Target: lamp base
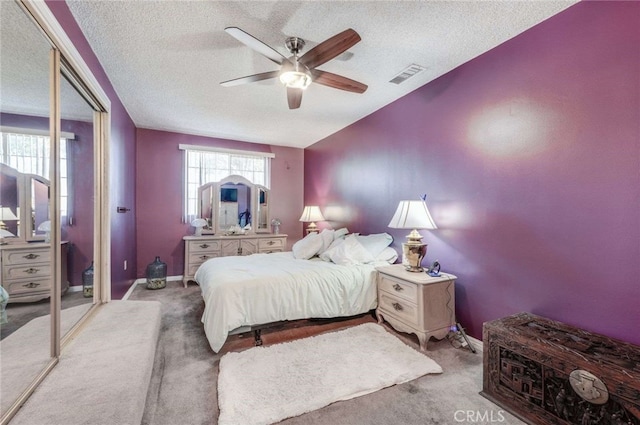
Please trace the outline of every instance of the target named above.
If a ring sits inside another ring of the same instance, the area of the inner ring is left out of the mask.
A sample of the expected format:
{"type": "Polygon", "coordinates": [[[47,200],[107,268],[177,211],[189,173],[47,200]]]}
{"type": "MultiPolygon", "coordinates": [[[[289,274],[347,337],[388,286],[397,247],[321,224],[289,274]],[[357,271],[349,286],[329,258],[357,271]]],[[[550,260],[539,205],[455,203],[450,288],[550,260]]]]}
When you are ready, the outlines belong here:
{"type": "Polygon", "coordinates": [[[422,261],[426,255],[427,249],[427,244],[422,243],[417,241],[410,241],[402,244],[403,250],[403,254],[402,263],[407,271],[412,272],[423,272],[424,270],[421,266],[422,261]]]}

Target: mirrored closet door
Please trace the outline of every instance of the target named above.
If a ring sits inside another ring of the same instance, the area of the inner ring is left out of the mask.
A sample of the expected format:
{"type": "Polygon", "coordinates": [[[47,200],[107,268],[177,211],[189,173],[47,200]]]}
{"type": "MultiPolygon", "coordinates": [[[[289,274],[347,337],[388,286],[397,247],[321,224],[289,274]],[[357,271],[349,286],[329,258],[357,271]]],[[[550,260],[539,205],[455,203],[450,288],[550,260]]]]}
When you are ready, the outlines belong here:
{"type": "Polygon", "coordinates": [[[94,123],[94,109],[89,102],[78,90],[74,84],[78,84],[70,73],[63,73],[60,82],[60,96],[61,136],[58,156],[59,164],[59,176],[58,180],[59,190],[60,240],[62,267],[61,271],[62,287],[60,302],[61,309],[60,333],[63,338],[87,312],[94,302],[93,285],[95,269],[94,264],[94,214],[95,210],[94,123]]]}
{"type": "Polygon", "coordinates": [[[7,424],[20,406],[53,369],[61,352],[73,334],[81,331],[81,322],[94,313],[101,304],[110,300],[110,286],[105,265],[109,263],[109,219],[105,191],[108,172],[106,157],[110,101],[44,2],[27,0],[0,1],[0,19],[2,58],[0,62],[0,122],[2,137],[0,148],[0,212],[1,294],[0,354],[2,362],[0,382],[0,424],[7,424]]]}
{"type": "Polygon", "coordinates": [[[39,229],[49,218],[50,147],[49,142],[50,91],[50,56],[51,46],[42,33],[15,1],[0,1],[0,37],[2,53],[0,64],[0,123],[2,135],[0,150],[1,181],[0,206],[2,213],[0,248],[1,257],[0,352],[1,363],[0,390],[0,416],[4,415],[15,401],[31,384],[51,360],[51,290],[53,282],[50,244],[45,241],[45,232],[39,229]]]}

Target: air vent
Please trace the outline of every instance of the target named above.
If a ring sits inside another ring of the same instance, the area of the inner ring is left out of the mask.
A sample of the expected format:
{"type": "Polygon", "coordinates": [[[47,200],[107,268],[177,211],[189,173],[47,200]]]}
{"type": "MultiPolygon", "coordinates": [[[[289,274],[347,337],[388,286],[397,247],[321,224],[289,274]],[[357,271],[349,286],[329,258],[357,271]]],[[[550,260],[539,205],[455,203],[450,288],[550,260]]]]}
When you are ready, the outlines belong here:
{"type": "Polygon", "coordinates": [[[391,80],[389,81],[390,83],[399,84],[414,76],[423,71],[427,69],[422,66],[416,64],[412,64],[409,66],[391,80]]]}

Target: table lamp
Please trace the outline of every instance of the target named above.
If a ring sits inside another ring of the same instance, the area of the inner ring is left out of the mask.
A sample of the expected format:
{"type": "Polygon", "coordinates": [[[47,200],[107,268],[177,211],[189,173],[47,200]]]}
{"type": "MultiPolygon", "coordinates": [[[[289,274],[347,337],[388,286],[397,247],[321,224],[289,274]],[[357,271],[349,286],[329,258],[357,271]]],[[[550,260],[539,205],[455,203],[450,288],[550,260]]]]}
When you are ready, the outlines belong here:
{"type": "Polygon", "coordinates": [[[310,222],[307,228],[307,233],[318,232],[317,226],[315,222],[318,221],[324,221],[325,219],[322,214],[318,206],[305,206],[302,214],[299,221],[304,222],[310,222]]]}
{"type": "Polygon", "coordinates": [[[407,237],[407,242],[402,244],[403,250],[403,258],[402,262],[406,269],[411,272],[422,272],[421,263],[426,254],[427,248],[427,244],[422,242],[422,236],[417,229],[437,229],[425,202],[421,200],[402,200],[399,204],[395,213],[389,224],[389,228],[406,229],[413,229],[407,237]]]}

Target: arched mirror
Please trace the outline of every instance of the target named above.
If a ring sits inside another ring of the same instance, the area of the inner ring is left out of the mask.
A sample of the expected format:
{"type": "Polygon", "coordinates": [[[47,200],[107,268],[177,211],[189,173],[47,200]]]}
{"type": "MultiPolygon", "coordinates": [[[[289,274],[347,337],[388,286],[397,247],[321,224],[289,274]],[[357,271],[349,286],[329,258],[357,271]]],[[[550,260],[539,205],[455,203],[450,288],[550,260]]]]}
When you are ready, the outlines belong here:
{"type": "Polygon", "coordinates": [[[0,1],[0,36],[2,40],[2,59],[0,63],[0,93],[0,123],[2,135],[2,189],[0,201],[5,225],[0,250],[1,257],[0,354],[2,361],[0,381],[0,416],[4,416],[16,400],[32,383],[51,360],[51,333],[52,325],[50,292],[52,285],[50,244],[44,243],[44,234],[38,235],[37,227],[48,218],[48,183],[50,176],[48,148],[49,122],[50,45],[36,26],[15,1],[0,1]],[[34,131],[24,133],[25,127],[34,131]]]}
{"type": "Polygon", "coordinates": [[[241,228],[242,232],[255,233],[269,233],[269,204],[270,200],[269,191],[265,186],[255,185],[242,176],[233,175],[216,182],[209,182],[198,189],[199,204],[199,217],[205,219],[209,225],[203,230],[203,234],[226,234],[233,233],[234,229],[241,228]]]}

